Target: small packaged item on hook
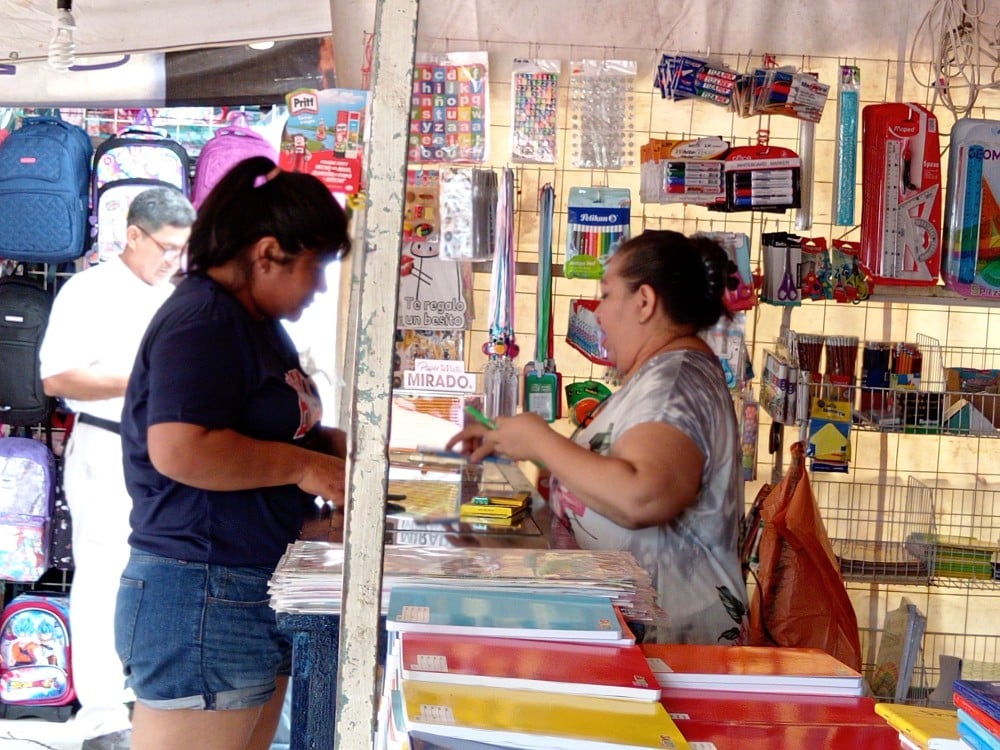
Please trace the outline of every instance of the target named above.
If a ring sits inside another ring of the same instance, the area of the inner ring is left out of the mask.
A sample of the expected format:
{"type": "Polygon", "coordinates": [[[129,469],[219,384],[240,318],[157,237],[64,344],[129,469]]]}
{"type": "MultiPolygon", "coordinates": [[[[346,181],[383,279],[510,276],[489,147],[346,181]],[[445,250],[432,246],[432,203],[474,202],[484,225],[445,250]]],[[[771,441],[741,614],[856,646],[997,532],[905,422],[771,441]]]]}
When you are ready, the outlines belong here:
{"type": "Polygon", "coordinates": [[[724,206],[709,206],[710,210],[719,210],[732,212],[756,210],[782,213],[787,209],[800,207],[800,185],[801,159],[792,149],[767,144],[766,140],[755,145],[735,147],[729,151],[725,158],[726,202],[724,206]]]}
{"type": "Polygon", "coordinates": [[[534,60],[516,58],[513,62],[511,108],[511,158],[514,163],[531,163],[556,164],[558,86],[561,64],[559,60],[538,59],[534,60]]]}
{"type": "Polygon", "coordinates": [[[632,166],[634,162],[635,102],[634,88],[637,66],[635,60],[580,60],[571,62],[570,91],[570,115],[572,162],[574,167],[617,170],[632,166]]]}
{"type": "Polygon", "coordinates": [[[697,235],[708,237],[717,243],[726,251],[736,270],[732,274],[737,280],[735,288],[731,289],[727,288],[724,292],[723,301],[729,311],[734,312],[751,309],[757,304],[752,273],[750,265],[750,239],[746,234],[733,232],[698,232],[697,235]]]}
{"type": "Polygon", "coordinates": [[[832,272],[830,258],[825,237],[816,237],[814,238],[804,238],[800,241],[801,257],[800,273],[802,297],[814,300],[832,299],[833,295],[832,272]]]}
{"type": "Polygon", "coordinates": [[[614,365],[607,357],[607,352],[602,342],[602,333],[595,314],[600,301],[588,299],[573,299],[570,304],[570,314],[566,337],[567,343],[594,363],[609,366],[614,365]]]}
{"type": "Polygon", "coordinates": [[[640,148],[640,199],[644,202],[670,203],[675,202],[705,205],[724,204],[726,199],[723,157],[730,147],[729,143],[720,137],[705,137],[692,140],[675,140],[653,139],[640,148]]]}
{"type": "Polygon", "coordinates": [[[869,298],[874,288],[874,281],[870,274],[861,266],[860,259],[861,248],[859,243],[843,240],[834,239],[830,250],[832,273],[832,298],[839,303],[850,302],[856,304],[869,298]]]}
{"type": "Polygon", "coordinates": [[[568,220],[564,274],[568,278],[600,279],[603,274],[603,264],[630,235],[631,205],[629,188],[575,187],[569,189],[568,206],[568,220]]]}
{"type": "Polygon", "coordinates": [[[653,85],[660,89],[662,98],[670,98],[676,101],[692,98],[699,98],[720,106],[730,106],[739,76],[737,72],[722,64],[714,63],[698,58],[682,55],[662,54],[653,85]]]}
{"type": "Polygon", "coordinates": [[[862,109],[862,171],[861,262],[879,283],[899,285],[932,286],[938,283],[941,259],[941,171],[938,120],[932,111],[916,103],[884,103],[867,105],[862,109]]]}
{"type": "Polygon", "coordinates": [[[762,234],[762,251],[764,270],[764,281],[761,299],[771,304],[786,306],[797,306],[801,304],[801,280],[799,275],[802,259],[801,238],[786,232],[775,232],[762,234]]]}
{"type": "Polygon", "coordinates": [[[445,259],[478,261],[488,260],[493,256],[495,236],[497,190],[497,176],[492,170],[465,168],[443,168],[440,172],[439,204],[440,220],[440,256],[445,259]]]}

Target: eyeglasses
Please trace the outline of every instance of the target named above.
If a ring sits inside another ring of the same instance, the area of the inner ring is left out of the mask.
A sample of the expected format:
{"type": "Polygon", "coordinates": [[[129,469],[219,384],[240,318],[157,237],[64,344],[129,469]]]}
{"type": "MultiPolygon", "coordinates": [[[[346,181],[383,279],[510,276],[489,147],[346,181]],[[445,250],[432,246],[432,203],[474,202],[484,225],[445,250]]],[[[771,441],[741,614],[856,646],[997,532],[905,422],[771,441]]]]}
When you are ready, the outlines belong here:
{"type": "Polygon", "coordinates": [[[146,237],[153,242],[163,255],[165,260],[176,260],[183,254],[187,246],[186,244],[180,247],[167,245],[163,244],[158,240],[148,231],[140,225],[136,224],[136,228],[146,237]]]}

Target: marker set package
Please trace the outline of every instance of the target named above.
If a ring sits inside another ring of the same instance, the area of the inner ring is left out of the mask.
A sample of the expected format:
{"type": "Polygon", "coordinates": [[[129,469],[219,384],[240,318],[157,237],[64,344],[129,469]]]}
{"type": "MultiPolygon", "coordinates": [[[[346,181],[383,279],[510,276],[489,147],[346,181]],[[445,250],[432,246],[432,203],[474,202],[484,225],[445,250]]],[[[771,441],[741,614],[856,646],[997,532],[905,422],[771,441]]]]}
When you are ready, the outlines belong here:
{"type": "Polygon", "coordinates": [[[717,136],[688,140],[652,139],[640,149],[640,200],[649,203],[673,203],[678,202],[703,205],[724,204],[726,200],[723,157],[730,148],[730,143],[717,136]]]}
{"type": "Polygon", "coordinates": [[[933,285],[937,283],[941,258],[941,178],[938,124],[933,112],[915,103],[887,103],[867,106],[862,110],[862,176],[861,261],[878,282],[897,285],[933,285]]]}
{"type": "Polygon", "coordinates": [[[662,98],[669,98],[675,101],[693,98],[698,98],[720,106],[731,106],[740,73],[722,64],[684,55],[663,54],[659,63],[654,81],[654,87],[660,90],[662,98]]]}
{"type": "Polygon", "coordinates": [[[630,190],[626,188],[592,187],[575,187],[570,189],[568,200],[568,224],[564,273],[567,278],[579,278],[600,279],[603,274],[603,264],[629,236],[631,207],[630,190]]]}
{"type": "Polygon", "coordinates": [[[957,122],[952,131],[945,222],[944,247],[941,272],[946,286],[965,296],[1000,297],[1000,183],[1000,122],[991,120],[963,119],[957,122]]]}
{"type": "Polygon", "coordinates": [[[795,152],[786,148],[764,144],[732,148],[726,155],[724,168],[726,192],[726,201],[724,205],[711,205],[708,210],[732,212],[756,210],[772,212],[783,212],[789,208],[798,208],[800,204],[800,182],[801,160],[795,152]]]}

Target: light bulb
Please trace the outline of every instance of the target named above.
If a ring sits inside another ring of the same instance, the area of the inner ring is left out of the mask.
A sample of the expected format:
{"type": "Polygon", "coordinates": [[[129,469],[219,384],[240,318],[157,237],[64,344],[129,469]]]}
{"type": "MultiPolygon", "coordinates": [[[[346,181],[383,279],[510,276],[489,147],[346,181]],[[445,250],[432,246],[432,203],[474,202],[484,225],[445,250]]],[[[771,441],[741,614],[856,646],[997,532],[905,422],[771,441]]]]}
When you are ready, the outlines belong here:
{"type": "Polygon", "coordinates": [[[49,45],[48,58],[49,65],[58,72],[66,72],[75,62],[75,44],[73,36],[76,23],[71,11],[72,5],[72,0],[57,0],[57,10],[53,20],[52,29],[52,34],[49,45]]]}

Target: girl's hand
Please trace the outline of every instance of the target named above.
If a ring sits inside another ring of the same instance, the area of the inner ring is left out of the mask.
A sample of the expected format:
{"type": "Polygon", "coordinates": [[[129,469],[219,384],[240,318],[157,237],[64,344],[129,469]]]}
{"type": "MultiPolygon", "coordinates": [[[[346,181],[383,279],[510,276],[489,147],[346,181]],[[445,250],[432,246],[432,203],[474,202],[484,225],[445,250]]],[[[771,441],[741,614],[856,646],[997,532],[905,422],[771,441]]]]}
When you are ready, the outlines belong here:
{"type": "Polygon", "coordinates": [[[346,467],[344,459],[322,453],[310,451],[303,451],[306,455],[304,472],[297,486],[308,494],[318,496],[338,507],[343,507],[345,503],[346,481],[346,467]]]}

